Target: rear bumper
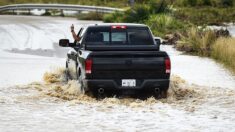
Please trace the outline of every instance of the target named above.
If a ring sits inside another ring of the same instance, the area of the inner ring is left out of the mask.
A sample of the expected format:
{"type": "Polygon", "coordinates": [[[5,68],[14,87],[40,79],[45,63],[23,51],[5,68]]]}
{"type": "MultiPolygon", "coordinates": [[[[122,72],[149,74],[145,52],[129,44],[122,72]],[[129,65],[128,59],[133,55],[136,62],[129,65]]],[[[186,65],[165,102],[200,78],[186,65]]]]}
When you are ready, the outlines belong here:
{"type": "Polygon", "coordinates": [[[83,83],[86,85],[84,86],[90,89],[97,89],[102,88],[108,90],[123,90],[127,89],[138,90],[151,90],[156,88],[163,89],[168,89],[169,87],[170,80],[168,79],[147,79],[140,81],[138,86],[134,87],[122,87],[121,84],[121,80],[117,80],[99,79],[85,79],[83,83]]]}

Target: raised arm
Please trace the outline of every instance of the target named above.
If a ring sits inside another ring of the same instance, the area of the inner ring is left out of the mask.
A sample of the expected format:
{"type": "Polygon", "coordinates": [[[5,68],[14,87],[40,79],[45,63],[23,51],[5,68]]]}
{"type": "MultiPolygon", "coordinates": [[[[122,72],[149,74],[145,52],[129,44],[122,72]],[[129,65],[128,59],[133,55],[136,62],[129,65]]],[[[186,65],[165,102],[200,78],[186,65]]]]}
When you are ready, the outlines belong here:
{"type": "Polygon", "coordinates": [[[72,35],[74,39],[74,40],[79,41],[81,40],[81,38],[77,36],[74,30],[74,25],[72,23],[71,28],[72,35]]]}

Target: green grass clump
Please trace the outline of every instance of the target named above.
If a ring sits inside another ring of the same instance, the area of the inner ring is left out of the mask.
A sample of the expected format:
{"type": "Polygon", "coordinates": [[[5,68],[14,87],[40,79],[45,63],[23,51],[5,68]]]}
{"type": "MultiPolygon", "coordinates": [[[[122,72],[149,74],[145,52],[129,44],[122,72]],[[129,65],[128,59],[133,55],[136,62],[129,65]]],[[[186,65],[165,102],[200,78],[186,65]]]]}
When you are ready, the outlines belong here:
{"type": "Polygon", "coordinates": [[[120,12],[114,12],[116,13],[109,14],[105,14],[103,18],[103,21],[107,23],[116,22],[122,22],[123,20],[122,21],[124,13],[120,12]]]}
{"type": "Polygon", "coordinates": [[[131,22],[138,23],[142,23],[149,18],[151,13],[150,12],[150,7],[147,5],[137,5],[133,7],[133,8],[126,11],[125,12],[123,16],[123,19],[121,19],[125,22],[126,22],[133,23],[131,22]]]}
{"type": "Polygon", "coordinates": [[[146,23],[151,29],[154,35],[158,36],[163,37],[167,34],[171,34],[176,32],[180,32],[186,29],[187,26],[188,25],[176,19],[170,15],[164,14],[158,14],[156,15],[151,15],[149,19],[145,21],[145,25],[146,23]]]}

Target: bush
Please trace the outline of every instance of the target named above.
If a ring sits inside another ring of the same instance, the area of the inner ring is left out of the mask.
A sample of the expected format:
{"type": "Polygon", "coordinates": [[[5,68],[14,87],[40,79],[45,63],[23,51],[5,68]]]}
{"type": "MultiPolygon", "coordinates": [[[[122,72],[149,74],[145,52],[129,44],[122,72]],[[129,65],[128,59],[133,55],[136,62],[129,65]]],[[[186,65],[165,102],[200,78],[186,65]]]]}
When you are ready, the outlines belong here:
{"type": "Polygon", "coordinates": [[[235,38],[219,38],[215,43],[212,48],[212,57],[220,62],[221,62],[226,66],[233,70],[234,74],[235,72],[235,60],[234,62],[235,54],[235,38]]]}
{"type": "Polygon", "coordinates": [[[186,6],[190,5],[188,6],[196,6],[197,4],[197,0],[184,0],[184,5],[186,6]]]}
{"type": "Polygon", "coordinates": [[[134,7],[127,10],[123,13],[119,12],[116,12],[112,14],[108,14],[104,16],[103,20],[105,21],[103,22],[124,22],[133,23],[131,22],[138,23],[143,23],[147,20],[149,19],[150,15],[154,14],[165,13],[170,11],[166,2],[167,1],[157,0],[152,0],[148,1],[143,0],[143,1],[140,0],[139,3],[143,3],[142,5],[138,4],[134,6],[134,7]]]}
{"type": "Polygon", "coordinates": [[[137,5],[135,6],[131,9],[127,10],[124,14],[123,19],[124,22],[131,22],[142,23],[147,19],[149,18],[150,14],[150,7],[146,5],[137,5]]]}
{"type": "Polygon", "coordinates": [[[148,4],[150,5],[150,12],[153,14],[161,13],[168,12],[169,11],[168,6],[168,2],[167,4],[166,0],[150,0],[148,4]]]}
{"type": "Polygon", "coordinates": [[[108,14],[104,15],[103,20],[103,21],[108,23],[115,22],[122,22],[122,19],[124,14],[121,12],[114,12],[116,13],[108,14]]]}
{"type": "Polygon", "coordinates": [[[165,14],[159,14],[157,15],[153,15],[146,21],[145,22],[151,29],[152,30],[154,35],[162,37],[166,36],[165,35],[165,34],[172,33],[178,31],[178,32],[184,30],[187,26],[183,23],[177,20],[173,17],[169,15],[165,14]]]}
{"type": "Polygon", "coordinates": [[[192,27],[191,29],[187,31],[185,35],[183,35],[181,41],[177,43],[176,48],[179,50],[185,51],[190,53],[194,53],[198,55],[207,56],[209,56],[211,52],[212,47],[217,38],[216,35],[217,34],[213,31],[208,29],[204,30],[205,29],[199,29],[195,27],[192,27]]]}
{"type": "Polygon", "coordinates": [[[233,0],[221,0],[221,5],[225,6],[223,7],[233,6],[233,0]]]}
{"type": "Polygon", "coordinates": [[[197,5],[198,6],[212,6],[212,4],[211,0],[198,0],[197,5]]]}

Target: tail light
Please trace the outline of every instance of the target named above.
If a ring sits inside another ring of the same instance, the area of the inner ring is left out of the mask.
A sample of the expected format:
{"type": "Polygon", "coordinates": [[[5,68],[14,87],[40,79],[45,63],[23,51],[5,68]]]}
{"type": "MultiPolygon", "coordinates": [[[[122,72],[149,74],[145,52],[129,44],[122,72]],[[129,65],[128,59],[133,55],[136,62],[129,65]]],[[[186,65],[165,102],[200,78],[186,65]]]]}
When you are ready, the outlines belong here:
{"type": "Polygon", "coordinates": [[[166,71],[164,72],[168,73],[171,73],[171,63],[170,58],[166,58],[165,61],[165,65],[166,71]]]}
{"type": "Polygon", "coordinates": [[[91,74],[92,72],[92,60],[91,59],[87,59],[85,62],[85,70],[86,74],[91,74]]]}
{"type": "Polygon", "coordinates": [[[122,25],[116,25],[118,26],[113,25],[112,28],[113,29],[126,29],[126,26],[122,25]]]}

